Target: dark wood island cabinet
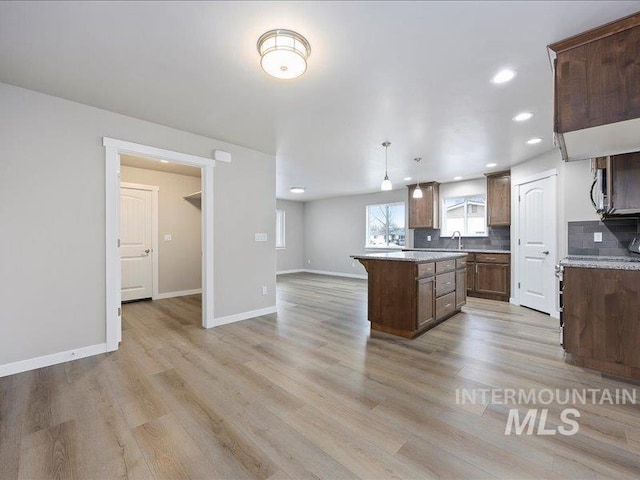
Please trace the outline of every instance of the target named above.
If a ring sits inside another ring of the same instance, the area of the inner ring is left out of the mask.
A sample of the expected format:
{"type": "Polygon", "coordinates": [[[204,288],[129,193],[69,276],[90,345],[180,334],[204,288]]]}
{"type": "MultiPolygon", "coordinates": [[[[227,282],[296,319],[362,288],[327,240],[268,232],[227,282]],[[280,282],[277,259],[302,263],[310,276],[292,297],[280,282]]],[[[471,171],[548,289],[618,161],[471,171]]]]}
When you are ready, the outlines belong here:
{"type": "Polygon", "coordinates": [[[368,317],[372,329],[408,338],[412,338],[431,328],[459,311],[466,302],[466,253],[424,252],[392,252],[388,253],[357,255],[351,256],[363,264],[368,274],[368,317]]]}

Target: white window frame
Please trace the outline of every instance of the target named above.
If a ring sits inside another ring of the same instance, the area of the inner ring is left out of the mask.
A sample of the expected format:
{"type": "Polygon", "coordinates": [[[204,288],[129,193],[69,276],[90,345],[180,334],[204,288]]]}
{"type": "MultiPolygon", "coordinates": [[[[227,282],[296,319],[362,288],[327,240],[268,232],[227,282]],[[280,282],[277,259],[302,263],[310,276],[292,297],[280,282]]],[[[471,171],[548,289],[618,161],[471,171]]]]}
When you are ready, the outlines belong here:
{"type": "MultiPolygon", "coordinates": [[[[446,233],[446,227],[447,217],[446,213],[447,211],[445,203],[447,199],[456,198],[460,198],[475,197],[479,196],[484,195],[485,199],[485,213],[484,217],[485,221],[485,234],[470,234],[467,232],[461,232],[461,236],[464,238],[484,238],[489,236],[487,197],[487,193],[477,193],[479,194],[461,195],[455,195],[448,197],[442,199],[441,204],[441,217],[442,221],[441,230],[441,235],[445,237],[453,233],[446,233]]],[[[468,217],[465,223],[465,231],[468,221],[468,217]]],[[[466,218],[466,211],[465,216],[466,218]]]]}
{"type": "Polygon", "coordinates": [[[276,250],[286,250],[286,214],[285,210],[280,209],[276,209],[276,250]],[[278,236],[280,236],[281,241],[282,242],[278,243],[278,236]]]}
{"type": "Polygon", "coordinates": [[[406,202],[401,201],[399,202],[387,202],[383,203],[369,204],[365,206],[365,249],[402,249],[407,248],[407,223],[406,219],[407,211],[407,207],[406,202]],[[388,245],[382,246],[370,245],[369,242],[370,235],[369,234],[369,207],[386,206],[397,206],[402,205],[404,209],[405,225],[404,229],[405,231],[405,245],[399,246],[386,244],[388,245]]]}

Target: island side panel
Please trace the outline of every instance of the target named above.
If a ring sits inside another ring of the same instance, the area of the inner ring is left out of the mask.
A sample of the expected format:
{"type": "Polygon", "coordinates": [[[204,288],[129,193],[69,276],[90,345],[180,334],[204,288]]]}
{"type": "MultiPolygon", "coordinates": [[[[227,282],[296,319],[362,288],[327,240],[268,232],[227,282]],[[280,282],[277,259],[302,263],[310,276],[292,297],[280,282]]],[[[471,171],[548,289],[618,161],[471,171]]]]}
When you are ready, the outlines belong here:
{"type": "Polygon", "coordinates": [[[412,262],[366,259],[358,259],[364,266],[368,273],[368,316],[372,329],[410,338],[416,329],[417,288],[416,277],[416,264],[412,262]]]}

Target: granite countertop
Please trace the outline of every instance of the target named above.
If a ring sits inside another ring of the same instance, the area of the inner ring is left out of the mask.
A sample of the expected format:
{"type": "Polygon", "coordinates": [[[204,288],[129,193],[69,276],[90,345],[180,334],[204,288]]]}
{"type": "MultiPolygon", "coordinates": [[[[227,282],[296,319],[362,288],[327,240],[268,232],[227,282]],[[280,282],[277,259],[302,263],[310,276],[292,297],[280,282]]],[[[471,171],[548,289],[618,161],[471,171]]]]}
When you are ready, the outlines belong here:
{"type": "Polygon", "coordinates": [[[407,248],[402,251],[414,251],[437,252],[454,252],[475,253],[479,253],[498,254],[502,253],[507,254],[511,254],[510,250],[491,249],[473,248],[468,249],[464,248],[460,250],[456,249],[436,248],[407,248]]]}
{"type": "Polygon", "coordinates": [[[598,256],[569,256],[560,261],[560,265],[564,267],[593,268],[608,269],[631,270],[640,270],[640,256],[631,257],[615,256],[616,257],[598,256]]]}
{"type": "Polygon", "coordinates": [[[417,263],[425,263],[452,259],[457,258],[461,258],[466,256],[466,252],[453,251],[449,252],[445,252],[403,251],[398,252],[388,252],[372,253],[357,255],[351,255],[351,258],[367,260],[379,260],[402,261],[417,263]]]}

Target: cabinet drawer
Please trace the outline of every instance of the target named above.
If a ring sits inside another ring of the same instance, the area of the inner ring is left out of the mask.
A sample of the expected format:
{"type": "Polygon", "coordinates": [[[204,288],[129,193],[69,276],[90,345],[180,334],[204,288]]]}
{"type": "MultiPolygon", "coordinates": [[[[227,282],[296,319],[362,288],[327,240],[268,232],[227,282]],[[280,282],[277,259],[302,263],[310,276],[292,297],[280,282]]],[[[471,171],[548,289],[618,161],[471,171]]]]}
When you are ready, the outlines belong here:
{"type": "Polygon", "coordinates": [[[439,297],[449,293],[455,291],[455,282],[456,278],[455,276],[455,272],[451,272],[447,273],[436,276],[436,297],[439,297]]]}
{"type": "Polygon", "coordinates": [[[465,258],[456,259],[456,269],[461,269],[466,267],[467,263],[467,257],[463,257],[465,258]]]}
{"type": "Polygon", "coordinates": [[[456,266],[456,262],[454,258],[450,260],[436,262],[436,267],[435,269],[437,274],[439,274],[449,272],[455,270],[456,266]]]}
{"type": "Polygon", "coordinates": [[[475,253],[475,261],[479,263],[488,263],[509,264],[510,262],[510,254],[485,254],[475,253]]]}
{"type": "Polygon", "coordinates": [[[439,320],[451,314],[456,310],[455,306],[456,300],[456,296],[454,291],[442,297],[436,299],[436,319],[439,320]]]}
{"type": "Polygon", "coordinates": [[[429,276],[433,275],[435,270],[435,266],[433,262],[429,263],[425,263],[419,264],[417,266],[417,277],[422,277],[429,276]]]}

